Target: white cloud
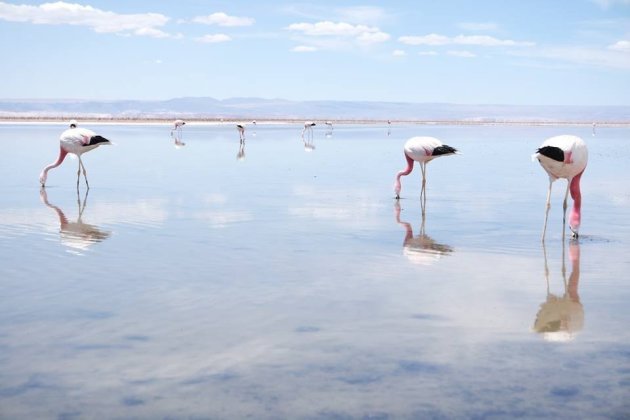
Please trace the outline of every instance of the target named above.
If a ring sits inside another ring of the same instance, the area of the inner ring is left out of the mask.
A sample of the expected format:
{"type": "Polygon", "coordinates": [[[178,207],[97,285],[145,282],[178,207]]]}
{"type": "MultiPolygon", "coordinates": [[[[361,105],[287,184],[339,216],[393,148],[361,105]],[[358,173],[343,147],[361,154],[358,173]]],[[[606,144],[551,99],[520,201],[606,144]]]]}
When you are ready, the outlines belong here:
{"type": "Polygon", "coordinates": [[[384,42],[390,39],[390,35],[386,33],[382,32],[376,32],[372,33],[370,32],[366,32],[361,34],[356,38],[359,42],[368,44],[384,42]]]}
{"type": "Polygon", "coordinates": [[[621,40],[609,46],[608,49],[618,51],[626,52],[630,52],[630,41],[625,40],[621,40]]]}
{"type": "Polygon", "coordinates": [[[317,48],[312,46],[299,45],[301,46],[297,46],[292,49],[293,52],[312,52],[317,51],[317,48]]]}
{"type": "Polygon", "coordinates": [[[253,25],[255,23],[255,19],[247,17],[230,16],[223,12],[216,12],[218,13],[213,13],[207,16],[198,16],[192,19],[193,22],[198,23],[210,25],[216,25],[226,27],[249,26],[253,25]]]}
{"type": "Polygon", "coordinates": [[[475,54],[468,51],[450,50],[452,51],[447,51],[447,54],[453,56],[467,58],[473,58],[477,56],[475,54]]]}
{"type": "Polygon", "coordinates": [[[421,52],[416,53],[421,56],[435,56],[439,54],[435,51],[419,51],[421,52]]]}
{"type": "Polygon", "coordinates": [[[29,5],[17,5],[0,2],[0,19],[15,22],[26,22],[34,24],[67,25],[86,26],[99,33],[116,33],[126,35],[146,36],[158,38],[174,37],[158,28],[165,25],[170,19],[162,14],[155,13],[133,14],[118,14],[114,12],[106,11],[89,6],[63,2],[45,3],[37,6],[29,5]]]}
{"type": "Polygon", "coordinates": [[[495,31],[499,28],[496,23],[486,22],[462,22],[457,25],[459,28],[470,31],[495,31]]]}
{"type": "Polygon", "coordinates": [[[403,50],[397,49],[392,52],[393,57],[394,56],[399,57],[406,56],[406,52],[403,50]]]}
{"type": "Polygon", "coordinates": [[[418,36],[402,36],[398,38],[398,41],[404,44],[411,45],[430,45],[434,46],[443,45],[469,45],[493,47],[496,46],[534,46],[536,43],[523,41],[503,40],[493,37],[485,35],[472,35],[470,36],[460,35],[452,37],[436,34],[428,34],[430,35],[418,36]]]}
{"type": "Polygon", "coordinates": [[[208,34],[201,37],[196,38],[197,41],[204,43],[219,43],[231,41],[232,39],[231,37],[225,34],[208,34]]]}
{"type": "Polygon", "coordinates": [[[378,27],[373,27],[365,25],[354,25],[344,22],[321,21],[314,23],[294,23],[285,28],[286,29],[295,32],[300,32],[305,35],[315,37],[323,36],[352,38],[357,41],[363,44],[369,44],[380,43],[388,40],[390,35],[381,31],[378,27]]]}

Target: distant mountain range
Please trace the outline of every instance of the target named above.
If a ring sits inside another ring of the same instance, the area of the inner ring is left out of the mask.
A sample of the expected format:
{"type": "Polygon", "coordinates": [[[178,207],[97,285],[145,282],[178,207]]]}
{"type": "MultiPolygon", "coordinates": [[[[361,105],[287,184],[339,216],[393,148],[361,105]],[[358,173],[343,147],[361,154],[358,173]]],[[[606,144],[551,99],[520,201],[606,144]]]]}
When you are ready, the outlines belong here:
{"type": "Polygon", "coordinates": [[[175,118],[198,119],[253,119],[322,120],[435,121],[506,122],[592,122],[630,123],[630,106],[528,106],[506,105],[470,105],[439,103],[417,103],[350,101],[293,101],[281,99],[235,98],[220,100],[209,97],[184,97],[167,100],[84,100],[62,99],[56,100],[0,99],[0,118],[88,118],[111,119],[171,119],[175,118]]]}

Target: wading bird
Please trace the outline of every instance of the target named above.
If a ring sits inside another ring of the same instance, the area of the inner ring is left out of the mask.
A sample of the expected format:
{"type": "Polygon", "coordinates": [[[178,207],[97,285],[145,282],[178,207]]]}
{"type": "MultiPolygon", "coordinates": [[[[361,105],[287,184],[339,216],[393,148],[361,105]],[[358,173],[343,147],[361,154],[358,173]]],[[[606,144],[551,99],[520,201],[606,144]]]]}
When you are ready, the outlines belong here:
{"type": "Polygon", "coordinates": [[[312,139],[313,132],[313,128],[316,124],[316,123],[311,121],[307,121],[304,123],[304,127],[302,131],[302,136],[303,140],[306,132],[311,138],[312,139]]]}
{"type": "Polygon", "coordinates": [[[171,130],[171,136],[176,136],[179,138],[181,138],[182,131],[182,127],[186,124],[184,120],[178,119],[173,122],[173,126],[171,130]],[[178,133],[174,135],[175,132],[178,133]]]}
{"type": "Polygon", "coordinates": [[[246,140],[245,139],[245,129],[244,125],[238,124],[237,125],[237,129],[239,133],[240,139],[242,141],[246,140]]]}
{"type": "Polygon", "coordinates": [[[87,188],[89,189],[89,184],[87,179],[86,170],[81,159],[81,155],[102,145],[108,145],[112,144],[108,139],[96,134],[92,131],[84,128],[70,128],[62,133],[60,137],[60,150],[59,155],[56,161],[50,164],[43,169],[40,175],[40,184],[45,187],[48,171],[61,165],[68,153],[76,155],[79,161],[79,168],[77,174],[77,189],[79,186],[80,175],[82,169],[87,188]]]}
{"type": "Polygon", "coordinates": [[[174,140],[175,147],[184,146],[185,144],[183,141],[182,131],[182,127],[186,124],[184,120],[179,119],[174,121],[173,126],[170,133],[171,136],[174,140]]]}
{"type": "Polygon", "coordinates": [[[546,230],[553,182],[560,178],[567,179],[567,187],[563,204],[563,233],[566,222],[567,197],[570,191],[573,202],[573,206],[569,219],[569,224],[573,237],[577,238],[581,220],[581,198],[580,183],[581,177],[587,165],[588,153],[586,144],[580,137],[569,135],[562,135],[547,139],[532,157],[538,160],[549,177],[549,184],[546,205],[546,210],[542,236],[544,242],[546,230]]]}
{"type": "Polygon", "coordinates": [[[404,146],[404,153],[407,164],[406,169],[398,172],[396,176],[394,187],[396,199],[400,199],[401,184],[400,180],[401,176],[406,176],[412,172],[415,161],[420,163],[422,174],[422,190],[425,194],[426,174],[426,166],[428,162],[438,157],[456,154],[457,150],[451,146],[445,145],[437,139],[432,137],[413,137],[406,142],[404,146]]]}

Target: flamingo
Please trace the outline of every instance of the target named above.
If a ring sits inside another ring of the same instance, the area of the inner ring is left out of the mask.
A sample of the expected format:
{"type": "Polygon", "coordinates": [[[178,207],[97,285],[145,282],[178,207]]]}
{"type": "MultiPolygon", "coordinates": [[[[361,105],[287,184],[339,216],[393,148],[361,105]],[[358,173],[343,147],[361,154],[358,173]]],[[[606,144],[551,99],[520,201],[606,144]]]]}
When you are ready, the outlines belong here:
{"type": "Polygon", "coordinates": [[[580,183],[581,177],[587,165],[588,157],[588,152],[586,144],[581,138],[571,135],[562,135],[547,139],[532,157],[538,160],[549,177],[549,184],[546,205],[546,211],[542,237],[544,243],[550,205],[551,193],[553,182],[560,178],[567,179],[567,187],[563,204],[563,232],[566,221],[567,198],[570,191],[573,202],[573,206],[569,219],[569,225],[573,237],[577,238],[581,220],[581,200],[580,183]]]}
{"type": "Polygon", "coordinates": [[[173,122],[173,126],[170,133],[171,137],[175,139],[175,145],[185,145],[185,144],[182,140],[182,127],[186,124],[185,121],[181,120],[182,119],[178,119],[173,122]]]}
{"type": "Polygon", "coordinates": [[[39,178],[42,187],[45,187],[48,171],[61,165],[68,153],[76,155],[79,161],[79,168],[77,174],[77,189],[79,186],[80,175],[82,169],[87,188],[89,189],[89,185],[86,174],[86,170],[81,159],[81,155],[86,152],[90,151],[102,145],[108,145],[112,144],[108,139],[96,134],[92,131],[84,128],[70,128],[62,133],[60,137],[60,150],[59,155],[56,161],[46,166],[42,171],[39,178]]]}
{"type": "Polygon", "coordinates": [[[304,138],[305,133],[309,133],[307,134],[312,137],[313,133],[313,127],[316,126],[316,123],[311,121],[308,121],[304,122],[304,127],[302,131],[302,136],[303,140],[304,138]]]}
{"type": "Polygon", "coordinates": [[[73,119],[69,121],[69,128],[77,128],[78,123],[77,122],[77,121],[73,119]]]}
{"type": "Polygon", "coordinates": [[[456,154],[458,151],[454,148],[444,144],[436,138],[430,137],[412,137],[404,144],[404,153],[407,164],[407,168],[397,173],[395,181],[394,188],[396,195],[396,199],[400,199],[401,184],[400,180],[401,176],[405,176],[411,173],[413,169],[414,162],[419,162],[421,166],[422,176],[422,192],[426,194],[425,190],[426,180],[426,166],[428,162],[438,157],[456,154]]]}
{"type": "Polygon", "coordinates": [[[245,126],[240,124],[237,124],[237,129],[239,133],[240,139],[242,141],[246,140],[245,139],[245,126]]]}

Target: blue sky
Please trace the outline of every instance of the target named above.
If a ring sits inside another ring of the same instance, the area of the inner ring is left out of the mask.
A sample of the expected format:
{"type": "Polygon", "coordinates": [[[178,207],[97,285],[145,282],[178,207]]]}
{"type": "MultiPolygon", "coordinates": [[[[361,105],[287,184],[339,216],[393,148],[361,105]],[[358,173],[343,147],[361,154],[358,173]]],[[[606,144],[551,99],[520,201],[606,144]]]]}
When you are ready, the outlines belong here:
{"type": "Polygon", "coordinates": [[[164,99],[186,96],[285,98],[295,100],[351,100],[460,103],[465,104],[587,105],[630,105],[630,0],[613,0],[365,1],[321,1],[303,4],[289,1],[111,1],[89,0],[77,3],[25,1],[0,3],[0,50],[2,54],[0,98],[164,99]]]}

